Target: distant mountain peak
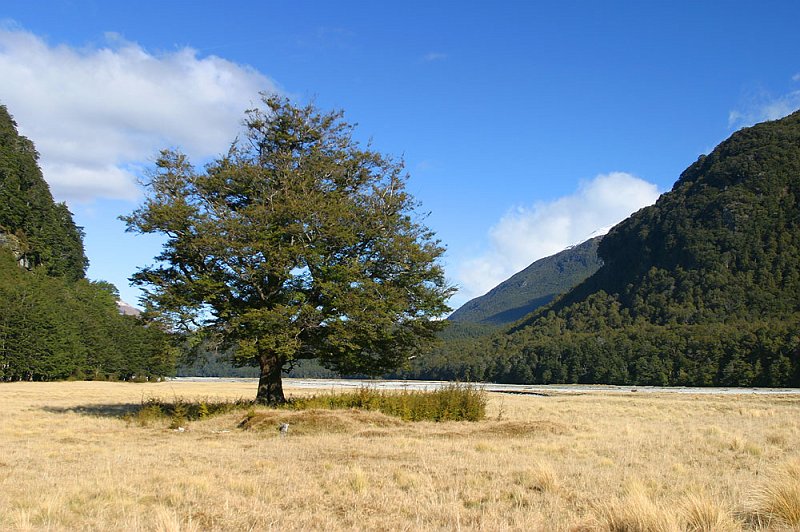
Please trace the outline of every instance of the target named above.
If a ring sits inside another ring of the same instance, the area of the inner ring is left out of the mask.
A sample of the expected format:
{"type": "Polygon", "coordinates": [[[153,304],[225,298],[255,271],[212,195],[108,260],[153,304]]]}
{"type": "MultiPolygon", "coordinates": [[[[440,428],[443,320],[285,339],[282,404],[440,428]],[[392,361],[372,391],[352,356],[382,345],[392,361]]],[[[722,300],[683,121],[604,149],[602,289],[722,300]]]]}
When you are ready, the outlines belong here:
{"type": "Polygon", "coordinates": [[[126,302],[121,300],[116,301],[120,314],[124,315],[135,316],[139,316],[142,312],[141,310],[126,302]]]}
{"type": "Polygon", "coordinates": [[[497,325],[512,323],[541,306],[545,305],[561,294],[566,292],[593,274],[602,264],[597,255],[597,249],[601,236],[596,236],[584,242],[567,248],[559,253],[536,261],[529,266],[498,285],[482,296],[470,300],[450,315],[450,321],[497,325]]]}

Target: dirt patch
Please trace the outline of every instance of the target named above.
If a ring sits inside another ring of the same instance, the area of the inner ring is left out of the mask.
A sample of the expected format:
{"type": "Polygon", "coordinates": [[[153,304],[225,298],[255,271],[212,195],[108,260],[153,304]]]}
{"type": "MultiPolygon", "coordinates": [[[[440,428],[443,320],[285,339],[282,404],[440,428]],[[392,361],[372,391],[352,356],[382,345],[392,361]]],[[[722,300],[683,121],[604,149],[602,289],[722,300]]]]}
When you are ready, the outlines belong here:
{"type": "Polygon", "coordinates": [[[396,436],[400,434],[430,438],[461,438],[475,436],[493,436],[503,438],[524,438],[542,435],[557,435],[571,432],[567,425],[549,421],[493,421],[471,422],[408,422],[379,412],[353,409],[339,410],[314,409],[302,411],[296,411],[275,409],[251,412],[244,416],[237,425],[239,429],[268,433],[279,434],[281,424],[285,423],[289,424],[288,435],[349,434],[357,437],[368,438],[396,436]]]}
{"type": "Polygon", "coordinates": [[[554,434],[558,435],[568,433],[569,429],[566,425],[554,422],[546,421],[528,421],[524,422],[512,421],[506,421],[502,422],[492,422],[482,431],[483,433],[506,437],[530,437],[543,434],[550,435],[554,434]]]}
{"type": "Polygon", "coordinates": [[[353,434],[364,430],[402,426],[405,422],[379,412],[356,410],[333,410],[313,409],[304,411],[274,410],[256,411],[245,416],[237,426],[242,429],[247,430],[279,433],[280,425],[286,422],[289,426],[288,433],[294,435],[305,435],[327,433],[348,433],[353,434]]]}

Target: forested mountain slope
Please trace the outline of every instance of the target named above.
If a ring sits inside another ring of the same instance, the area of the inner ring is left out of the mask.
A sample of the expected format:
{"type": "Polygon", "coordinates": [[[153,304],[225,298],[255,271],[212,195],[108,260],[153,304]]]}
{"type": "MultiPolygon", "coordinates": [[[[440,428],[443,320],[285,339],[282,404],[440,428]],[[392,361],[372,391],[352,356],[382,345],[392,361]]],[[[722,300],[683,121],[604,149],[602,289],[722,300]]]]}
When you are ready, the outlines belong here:
{"type": "Polygon", "coordinates": [[[596,272],[602,264],[597,254],[598,243],[602,237],[595,237],[576,246],[564,250],[554,255],[538,260],[500,284],[484,295],[471,300],[451,314],[448,319],[452,321],[496,325],[510,324],[551,301],[557,296],[566,292],[596,272]]]}
{"type": "Polygon", "coordinates": [[[438,352],[416,368],[415,376],[443,376],[517,382],[560,382],[698,385],[800,385],[800,126],[800,111],[787,117],[738,131],[707,156],[702,156],[681,175],[671,191],[613,228],[599,244],[598,252],[604,264],[593,276],[558,300],[526,317],[508,330],[455,353],[438,352]]]}
{"type": "Polygon", "coordinates": [[[0,105],[0,239],[18,255],[18,259],[29,266],[44,266],[50,275],[67,277],[73,280],[83,278],[88,262],[84,254],[81,229],[76,226],[65,203],[55,203],[38,166],[38,155],[31,140],[18,134],[15,123],[4,106],[0,105]]]}
{"type": "Polygon", "coordinates": [[[54,201],[37,163],[38,156],[32,142],[18,134],[15,123],[4,106],[0,106],[0,381],[25,380],[48,380],[69,378],[116,379],[146,378],[173,374],[175,367],[175,352],[170,346],[167,335],[157,327],[149,327],[134,317],[120,315],[116,303],[117,289],[109,283],[89,281],[83,276],[88,263],[84,252],[81,229],[76,226],[66,205],[54,201]]]}

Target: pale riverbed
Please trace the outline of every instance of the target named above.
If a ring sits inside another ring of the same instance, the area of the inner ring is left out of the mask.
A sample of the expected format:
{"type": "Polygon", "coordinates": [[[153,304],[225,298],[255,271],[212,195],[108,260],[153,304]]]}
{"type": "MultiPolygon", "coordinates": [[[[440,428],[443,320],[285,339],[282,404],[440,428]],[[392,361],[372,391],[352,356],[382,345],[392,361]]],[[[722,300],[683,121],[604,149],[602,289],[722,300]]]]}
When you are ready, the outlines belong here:
{"type": "MultiPolygon", "coordinates": [[[[800,394],[800,388],[746,388],[724,387],[664,387],[642,386],[584,385],[536,385],[475,383],[490,392],[542,395],[558,393],[574,393],[578,394],[619,392],[634,393],[665,393],[688,394],[730,395],[745,395],[800,394]]],[[[443,381],[391,380],[337,379],[297,379],[287,378],[283,380],[285,388],[356,389],[360,387],[370,387],[380,389],[407,389],[412,390],[437,389],[450,383],[443,381]]],[[[251,382],[256,383],[258,379],[250,378],[201,377],[178,377],[171,380],[179,382],[251,382]]]]}

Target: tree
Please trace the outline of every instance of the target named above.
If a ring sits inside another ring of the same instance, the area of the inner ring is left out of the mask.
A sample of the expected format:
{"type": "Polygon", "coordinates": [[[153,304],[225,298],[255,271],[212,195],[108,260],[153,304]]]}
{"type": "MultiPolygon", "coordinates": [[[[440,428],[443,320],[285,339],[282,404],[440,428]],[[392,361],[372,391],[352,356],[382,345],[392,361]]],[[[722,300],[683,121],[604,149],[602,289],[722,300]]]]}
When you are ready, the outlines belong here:
{"type": "Polygon", "coordinates": [[[27,267],[45,265],[48,275],[63,277],[73,281],[83,278],[88,264],[83,247],[83,229],[75,225],[72,215],[65,203],[55,203],[49,188],[38,165],[38,154],[32,141],[18,134],[17,126],[5,106],[0,105],[0,242],[13,236],[17,258],[27,267]]]}
{"type": "Polygon", "coordinates": [[[284,402],[280,371],[297,360],[315,358],[340,373],[378,374],[396,368],[435,337],[444,324],[435,319],[448,310],[445,302],[452,292],[437,261],[444,250],[431,231],[418,220],[415,200],[405,190],[406,175],[402,163],[362,146],[352,138],[353,126],[344,121],[342,112],[322,113],[313,106],[297,107],[284,98],[263,95],[264,108],[247,111],[245,121],[246,133],[229,151],[198,172],[181,152],[163,150],[147,183],[145,203],[125,219],[130,232],[164,234],[167,238],[156,265],[141,269],[131,280],[146,289],[145,303],[174,326],[212,330],[236,347],[236,361],[260,365],[258,403],[284,402]]]}

